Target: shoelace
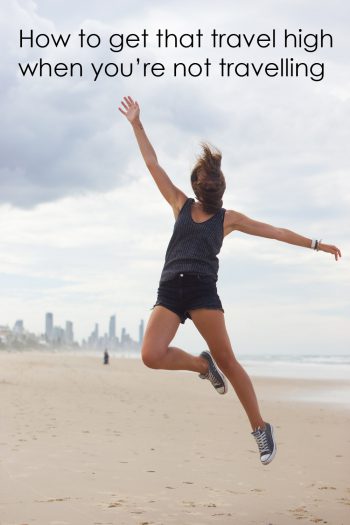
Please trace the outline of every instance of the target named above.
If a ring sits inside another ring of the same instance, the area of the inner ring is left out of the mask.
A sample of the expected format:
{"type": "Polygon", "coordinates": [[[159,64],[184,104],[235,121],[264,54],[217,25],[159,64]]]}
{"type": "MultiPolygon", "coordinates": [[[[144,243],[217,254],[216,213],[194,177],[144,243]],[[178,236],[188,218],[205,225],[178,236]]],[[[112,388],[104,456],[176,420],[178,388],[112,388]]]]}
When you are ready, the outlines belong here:
{"type": "Polygon", "coordinates": [[[220,385],[221,383],[221,382],[218,378],[212,371],[210,365],[209,368],[207,375],[210,380],[213,384],[220,385]]]}
{"type": "Polygon", "coordinates": [[[208,370],[206,374],[200,374],[200,378],[201,377],[204,379],[209,379],[215,387],[216,386],[221,387],[222,385],[222,380],[216,373],[215,375],[215,370],[213,371],[212,365],[211,363],[207,363],[209,364],[208,370]]]}
{"type": "Polygon", "coordinates": [[[261,431],[260,430],[259,435],[254,435],[255,438],[258,445],[258,446],[260,453],[270,453],[270,449],[268,444],[267,435],[265,431],[261,431]]]}

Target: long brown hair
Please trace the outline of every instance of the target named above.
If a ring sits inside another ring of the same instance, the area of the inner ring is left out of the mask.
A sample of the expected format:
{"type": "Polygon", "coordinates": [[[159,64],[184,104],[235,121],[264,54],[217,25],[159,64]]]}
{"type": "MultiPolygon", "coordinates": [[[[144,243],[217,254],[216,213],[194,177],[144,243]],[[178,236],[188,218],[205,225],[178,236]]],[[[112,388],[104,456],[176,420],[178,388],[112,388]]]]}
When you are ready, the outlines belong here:
{"type": "Polygon", "coordinates": [[[202,151],[201,155],[197,157],[197,161],[191,173],[191,182],[193,190],[198,200],[202,205],[205,212],[210,214],[215,213],[222,208],[223,203],[222,198],[224,192],[226,188],[225,178],[221,170],[221,164],[222,154],[218,149],[205,142],[201,142],[202,151]],[[202,175],[203,180],[199,180],[198,175],[202,175]]]}

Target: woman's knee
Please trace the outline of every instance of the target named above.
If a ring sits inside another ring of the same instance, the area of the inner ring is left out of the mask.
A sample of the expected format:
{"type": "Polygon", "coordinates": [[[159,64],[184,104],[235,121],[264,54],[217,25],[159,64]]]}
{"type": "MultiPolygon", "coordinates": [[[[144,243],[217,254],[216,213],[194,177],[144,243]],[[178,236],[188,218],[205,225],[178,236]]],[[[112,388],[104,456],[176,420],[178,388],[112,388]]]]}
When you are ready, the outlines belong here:
{"type": "Polygon", "coordinates": [[[165,350],[156,346],[155,344],[143,343],[141,350],[141,355],[143,363],[148,367],[155,369],[160,368],[161,358],[164,353],[165,353],[166,349],[165,350]]]}
{"type": "Polygon", "coordinates": [[[222,349],[218,352],[212,351],[212,354],[218,366],[224,373],[228,371],[233,371],[237,366],[239,364],[235,356],[232,351],[228,349],[226,352],[223,352],[222,349]]]}

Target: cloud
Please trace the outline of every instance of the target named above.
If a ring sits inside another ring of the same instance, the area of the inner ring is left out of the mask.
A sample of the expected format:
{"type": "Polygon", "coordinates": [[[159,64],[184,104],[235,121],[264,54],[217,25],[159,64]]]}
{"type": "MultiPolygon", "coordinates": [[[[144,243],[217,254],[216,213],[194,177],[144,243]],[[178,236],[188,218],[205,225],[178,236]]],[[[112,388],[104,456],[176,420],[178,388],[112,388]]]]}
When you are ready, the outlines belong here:
{"type": "MultiPolygon", "coordinates": [[[[105,191],[124,184],[140,175],[129,170],[134,156],[140,153],[131,145],[132,133],[116,108],[123,93],[132,93],[140,102],[143,116],[156,143],[160,157],[171,161],[174,167],[183,166],[189,169],[193,154],[202,138],[212,141],[225,151],[224,160],[235,169],[238,181],[249,171],[249,182],[257,187],[263,173],[265,186],[280,177],[283,169],[284,178],[297,177],[301,179],[310,170],[342,168],[345,162],[344,144],[349,103],[330,93],[326,81],[323,89],[306,82],[261,81],[260,87],[252,80],[248,82],[222,78],[219,92],[217,79],[190,79],[186,80],[152,79],[142,82],[142,89],[131,79],[105,79],[94,85],[89,79],[27,79],[13,73],[18,61],[37,60],[39,55],[48,60],[80,60],[87,63],[93,57],[94,61],[119,60],[119,56],[106,51],[106,47],[81,50],[77,44],[66,50],[18,48],[18,31],[20,27],[49,33],[62,31],[62,27],[76,35],[82,26],[88,31],[94,31],[106,37],[114,32],[129,32],[146,27],[153,33],[159,27],[168,26],[175,31],[194,31],[193,21],[198,13],[197,25],[208,30],[220,21],[230,31],[245,29],[250,11],[237,9],[234,19],[227,8],[217,11],[215,22],[204,12],[183,2],[176,13],[163,3],[137,4],[142,10],[135,16],[136,3],[131,3],[123,12],[123,3],[118,6],[118,17],[113,3],[105,1],[103,11],[92,2],[84,4],[84,19],[80,14],[78,2],[69,25],[62,20],[62,2],[49,3],[16,0],[8,8],[2,28],[7,48],[6,59],[2,72],[3,97],[0,103],[3,123],[0,136],[2,154],[0,168],[0,202],[8,202],[20,207],[29,207],[66,196],[95,191],[105,191]]],[[[186,57],[198,60],[210,51],[176,49],[158,50],[151,48],[137,53],[152,58],[163,57],[167,60],[186,57]]],[[[270,22],[282,23],[283,18],[275,11],[270,22]]],[[[222,50],[210,50],[213,57],[222,55],[222,50]]],[[[130,50],[122,55],[125,59],[136,55],[130,50]]],[[[256,21],[249,31],[262,29],[256,21]]],[[[290,17],[294,11],[289,3],[290,17]]],[[[257,198],[263,197],[257,188],[257,198]]],[[[307,11],[305,22],[311,17],[307,11]]],[[[256,3],[254,11],[261,9],[256,3]]]]}

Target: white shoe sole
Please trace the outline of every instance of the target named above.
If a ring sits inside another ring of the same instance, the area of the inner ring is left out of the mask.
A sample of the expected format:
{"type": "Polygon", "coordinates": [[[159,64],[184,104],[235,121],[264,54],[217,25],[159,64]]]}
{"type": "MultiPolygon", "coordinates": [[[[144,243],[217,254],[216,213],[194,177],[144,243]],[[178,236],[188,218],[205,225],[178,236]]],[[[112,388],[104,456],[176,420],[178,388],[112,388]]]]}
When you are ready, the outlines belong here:
{"type": "Polygon", "coordinates": [[[272,425],[270,425],[271,431],[272,436],[275,444],[274,449],[270,457],[266,461],[262,461],[262,464],[265,465],[269,464],[274,458],[276,454],[277,448],[277,446],[274,437],[274,429],[272,425]]]}
{"type": "Polygon", "coordinates": [[[227,393],[228,389],[228,385],[226,377],[225,377],[221,371],[217,368],[217,370],[220,376],[221,377],[224,384],[224,388],[223,392],[221,388],[217,389],[215,389],[219,394],[223,395],[227,393]]]}

